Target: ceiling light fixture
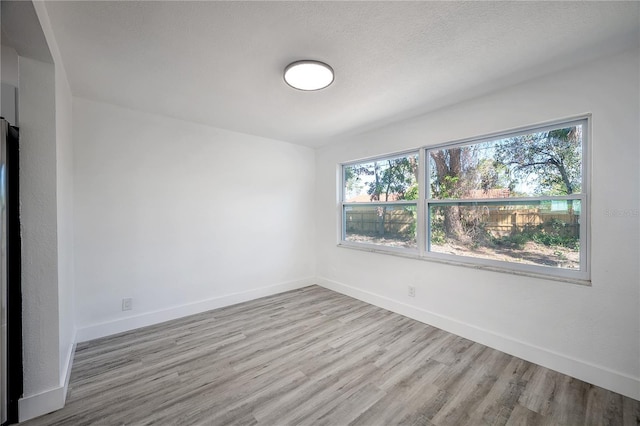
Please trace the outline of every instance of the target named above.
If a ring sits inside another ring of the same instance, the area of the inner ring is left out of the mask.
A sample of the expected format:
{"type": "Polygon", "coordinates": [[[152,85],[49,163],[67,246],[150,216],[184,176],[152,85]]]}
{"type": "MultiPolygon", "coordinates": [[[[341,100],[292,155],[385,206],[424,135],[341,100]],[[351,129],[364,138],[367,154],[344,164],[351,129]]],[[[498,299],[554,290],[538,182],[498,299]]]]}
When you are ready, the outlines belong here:
{"type": "Polygon", "coordinates": [[[296,89],[306,91],[313,91],[322,89],[327,87],[334,81],[334,73],[332,68],[328,65],[322,62],[313,60],[302,60],[291,63],[284,69],[284,81],[290,86],[296,89]]]}

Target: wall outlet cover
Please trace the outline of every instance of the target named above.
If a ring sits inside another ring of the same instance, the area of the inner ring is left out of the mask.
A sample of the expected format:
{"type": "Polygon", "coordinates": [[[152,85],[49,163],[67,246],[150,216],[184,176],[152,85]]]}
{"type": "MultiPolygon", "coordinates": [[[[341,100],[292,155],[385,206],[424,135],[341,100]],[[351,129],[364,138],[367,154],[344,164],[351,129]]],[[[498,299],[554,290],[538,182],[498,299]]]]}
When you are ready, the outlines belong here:
{"type": "Polygon", "coordinates": [[[123,298],[122,301],[122,311],[132,310],[132,298],[123,298]]]}

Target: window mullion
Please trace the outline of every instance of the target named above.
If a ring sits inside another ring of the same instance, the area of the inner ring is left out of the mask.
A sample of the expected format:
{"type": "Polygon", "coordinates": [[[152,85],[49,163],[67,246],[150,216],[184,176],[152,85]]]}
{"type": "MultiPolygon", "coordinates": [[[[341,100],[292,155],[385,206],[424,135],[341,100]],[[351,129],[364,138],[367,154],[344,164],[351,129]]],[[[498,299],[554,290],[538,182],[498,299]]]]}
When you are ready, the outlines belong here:
{"type": "Polygon", "coordinates": [[[399,200],[395,201],[382,201],[360,202],[342,202],[346,206],[368,206],[372,205],[376,206],[395,205],[412,205],[416,204],[417,200],[399,200]]]}
{"type": "Polygon", "coordinates": [[[425,214],[426,213],[425,206],[425,199],[427,195],[428,187],[426,183],[426,172],[427,168],[426,153],[426,148],[421,148],[419,152],[418,173],[418,195],[417,210],[416,239],[420,256],[424,256],[426,251],[426,245],[428,237],[428,229],[426,225],[425,214]]]}

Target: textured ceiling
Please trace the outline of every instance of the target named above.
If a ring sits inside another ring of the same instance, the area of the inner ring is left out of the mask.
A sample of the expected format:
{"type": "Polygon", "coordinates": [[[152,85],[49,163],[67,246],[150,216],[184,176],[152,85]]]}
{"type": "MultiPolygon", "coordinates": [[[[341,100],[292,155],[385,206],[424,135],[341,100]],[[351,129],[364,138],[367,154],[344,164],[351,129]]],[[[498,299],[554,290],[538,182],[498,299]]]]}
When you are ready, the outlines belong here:
{"type": "Polygon", "coordinates": [[[318,147],[332,138],[424,112],[581,62],[580,61],[639,44],[640,10],[638,2],[298,2],[137,2],[59,1],[46,4],[74,95],[245,133],[318,147]],[[289,62],[302,59],[327,61],[335,70],[335,81],[329,88],[316,92],[299,92],[284,84],[282,71],[289,62]]]}

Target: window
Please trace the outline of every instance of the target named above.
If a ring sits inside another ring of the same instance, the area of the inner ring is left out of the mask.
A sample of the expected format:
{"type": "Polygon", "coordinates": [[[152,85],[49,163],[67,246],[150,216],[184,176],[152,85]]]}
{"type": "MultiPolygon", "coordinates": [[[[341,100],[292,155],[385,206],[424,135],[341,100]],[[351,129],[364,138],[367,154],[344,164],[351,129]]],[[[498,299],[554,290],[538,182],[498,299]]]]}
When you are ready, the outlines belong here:
{"type": "Polygon", "coordinates": [[[343,165],[342,206],[342,238],[343,242],[369,244],[391,248],[417,251],[417,234],[418,178],[418,151],[407,154],[385,158],[380,158],[365,162],[343,165]]]}
{"type": "Polygon", "coordinates": [[[587,195],[585,149],[587,141],[588,119],[584,118],[492,136],[422,148],[418,152],[343,165],[342,230],[342,244],[386,250],[403,249],[421,257],[581,280],[588,280],[587,247],[587,195]]]}

